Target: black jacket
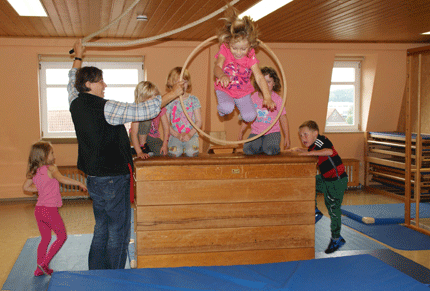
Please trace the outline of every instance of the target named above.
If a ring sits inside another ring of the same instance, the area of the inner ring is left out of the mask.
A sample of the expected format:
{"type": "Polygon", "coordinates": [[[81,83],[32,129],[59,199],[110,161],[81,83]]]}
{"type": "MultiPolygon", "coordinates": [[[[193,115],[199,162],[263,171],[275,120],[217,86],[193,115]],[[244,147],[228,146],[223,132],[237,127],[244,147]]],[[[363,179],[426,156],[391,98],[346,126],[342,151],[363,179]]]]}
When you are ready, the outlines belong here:
{"type": "Polygon", "coordinates": [[[131,150],[129,139],[124,125],[120,125],[114,126],[107,123],[104,116],[104,107],[107,100],[91,94],[85,93],[80,93],[78,97],[71,102],[70,109],[78,142],[78,168],[86,174],[92,176],[110,176],[125,175],[130,173],[128,164],[133,165],[131,150]]]}

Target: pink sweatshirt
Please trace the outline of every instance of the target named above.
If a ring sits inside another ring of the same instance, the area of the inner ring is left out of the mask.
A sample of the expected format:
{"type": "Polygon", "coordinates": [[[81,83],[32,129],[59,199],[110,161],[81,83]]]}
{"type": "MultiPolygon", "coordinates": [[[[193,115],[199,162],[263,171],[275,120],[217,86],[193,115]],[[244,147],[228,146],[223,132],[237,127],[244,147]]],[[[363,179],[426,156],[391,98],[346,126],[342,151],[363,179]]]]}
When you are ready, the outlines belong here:
{"type": "Polygon", "coordinates": [[[229,85],[225,88],[215,82],[215,90],[220,90],[225,92],[233,98],[238,99],[250,94],[255,90],[251,82],[251,76],[252,72],[251,67],[255,64],[259,62],[255,55],[254,49],[250,49],[247,56],[245,56],[240,59],[235,59],[229,48],[224,44],[222,44],[219,51],[215,56],[216,59],[220,54],[225,57],[225,61],[223,65],[223,70],[226,75],[230,76],[231,81],[229,85]]]}

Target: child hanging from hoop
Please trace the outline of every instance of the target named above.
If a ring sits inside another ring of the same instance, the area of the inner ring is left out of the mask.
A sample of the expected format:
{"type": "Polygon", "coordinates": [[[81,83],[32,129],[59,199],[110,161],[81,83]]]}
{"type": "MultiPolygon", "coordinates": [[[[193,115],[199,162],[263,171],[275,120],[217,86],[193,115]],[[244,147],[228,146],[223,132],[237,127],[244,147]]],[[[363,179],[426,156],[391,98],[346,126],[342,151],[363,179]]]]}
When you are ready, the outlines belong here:
{"type": "Polygon", "coordinates": [[[38,191],[38,197],[35,209],[35,216],[41,236],[41,241],[38,246],[37,253],[37,266],[33,276],[50,275],[54,272],[49,267],[49,263],[63,245],[67,238],[66,230],[62,219],[57,209],[62,206],[62,200],[60,192],[59,183],[78,186],[83,190],[87,191],[86,186],[80,182],[64,176],[61,174],[55,164],[55,158],[52,146],[49,142],[40,141],[33,144],[29,155],[27,177],[23,185],[23,190],[34,193],[38,191]],[[57,238],[48,250],[48,246],[51,240],[51,229],[56,234],[57,238]]]}
{"type": "Polygon", "coordinates": [[[214,74],[216,78],[215,84],[215,88],[218,101],[218,112],[221,117],[232,112],[237,105],[242,118],[245,122],[251,122],[256,118],[257,113],[251,98],[251,94],[254,90],[251,80],[251,74],[253,73],[257,84],[261,90],[263,97],[263,106],[272,111],[276,106],[271,97],[267,83],[258,65],[259,62],[255,56],[255,49],[258,45],[258,32],[253,21],[250,17],[246,16],[239,18],[236,10],[232,7],[226,11],[226,17],[223,19],[225,24],[218,34],[218,39],[221,44],[219,52],[215,55],[216,61],[215,63],[214,74]]]}

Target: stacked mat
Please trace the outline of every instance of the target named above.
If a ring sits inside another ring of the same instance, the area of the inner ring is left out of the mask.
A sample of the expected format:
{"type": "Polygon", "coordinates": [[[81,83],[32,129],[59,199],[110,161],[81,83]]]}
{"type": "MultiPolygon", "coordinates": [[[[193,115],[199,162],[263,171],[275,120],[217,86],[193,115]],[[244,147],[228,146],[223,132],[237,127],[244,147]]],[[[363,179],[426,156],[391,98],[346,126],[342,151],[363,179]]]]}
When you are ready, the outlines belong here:
{"type": "MultiPolygon", "coordinates": [[[[426,235],[406,227],[400,224],[405,222],[404,217],[404,204],[382,204],[378,205],[367,205],[341,206],[343,216],[342,219],[342,224],[352,228],[376,240],[396,249],[403,250],[426,250],[430,249],[430,237],[426,235]]],[[[419,210],[420,218],[426,218],[430,217],[430,203],[420,203],[419,210]]],[[[415,204],[411,204],[411,217],[416,217],[416,209],[415,204]]]]}

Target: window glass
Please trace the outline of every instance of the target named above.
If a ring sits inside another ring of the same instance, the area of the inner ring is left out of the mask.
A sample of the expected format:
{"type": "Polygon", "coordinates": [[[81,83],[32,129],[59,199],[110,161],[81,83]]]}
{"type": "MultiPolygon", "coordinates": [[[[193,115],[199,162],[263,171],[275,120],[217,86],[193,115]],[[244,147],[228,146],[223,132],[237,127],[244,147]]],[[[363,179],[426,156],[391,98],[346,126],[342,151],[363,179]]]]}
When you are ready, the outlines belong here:
{"type": "Polygon", "coordinates": [[[47,69],[46,72],[46,84],[49,85],[67,85],[68,81],[68,73],[69,69],[59,69],[56,68],[52,69],[47,69]]]}
{"type": "Polygon", "coordinates": [[[338,68],[334,67],[333,69],[331,82],[354,82],[355,80],[355,68],[338,68]]]}
{"type": "Polygon", "coordinates": [[[111,100],[116,100],[116,101],[132,103],[134,102],[134,94],[135,86],[131,87],[119,87],[121,88],[115,87],[109,87],[109,84],[105,89],[105,98],[111,100]]]}
{"type": "Polygon", "coordinates": [[[107,85],[114,84],[120,84],[135,85],[139,82],[138,79],[138,70],[136,69],[107,69],[103,70],[103,77],[104,81],[107,85]]]}
{"type": "MultiPolygon", "coordinates": [[[[71,62],[41,62],[40,78],[41,100],[41,120],[42,136],[47,138],[76,137],[74,127],[69,109],[67,86],[68,82],[68,73],[71,67],[71,62]]],[[[131,62],[117,63],[112,62],[106,63],[102,62],[88,63],[84,62],[83,66],[94,66],[103,70],[103,79],[108,86],[105,90],[105,99],[134,103],[134,90],[136,85],[143,80],[143,76],[142,63],[135,63],[131,62]]],[[[129,129],[130,125],[128,123],[125,128],[129,129]]]]}
{"type": "Polygon", "coordinates": [[[360,61],[335,61],[332,73],[332,75],[326,121],[326,131],[358,131],[360,122],[359,118],[360,90],[360,61]]]}

